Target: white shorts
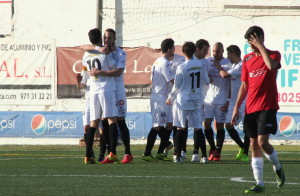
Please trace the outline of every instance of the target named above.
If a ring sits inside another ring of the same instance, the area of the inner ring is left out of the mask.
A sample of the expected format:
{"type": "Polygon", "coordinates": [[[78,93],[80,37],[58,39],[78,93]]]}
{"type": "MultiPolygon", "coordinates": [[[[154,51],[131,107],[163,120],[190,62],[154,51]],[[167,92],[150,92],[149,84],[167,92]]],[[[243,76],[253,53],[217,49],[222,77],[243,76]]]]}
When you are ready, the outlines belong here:
{"type": "Polygon", "coordinates": [[[84,127],[86,125],[90,125],[90,99],[85,99],[84,104],[83,119],[83,123],[84,127]]]}
{"type": "Polygon", "coordinates": [[[127,106],[126,93],[118,93],[117,91],[116,96],[116,103],[118,111],[118,117],[126,117],[127,113],[127,106]]]}
{"type": "MultiPolygon", "coordinates": [[[[230,103],[228,109],[226,117],[226,121],[224,122],[228,123],[231,123],[232,116],[235,104],[236,103],[230,103]]],[[[239,108],[239,117],[240,118],[236,119],[236,123],[238,124],[243,120],[245,113],[245,104],[246,103],[242,104],[241,105],[239,108]]]]}
{"type": "Polygon", "coordinates": [[[215,119],[217,123],[225,123],[226,117],[227,112],[222,112],[221,109],[225,104],[205,104],[205,109],[204,107],[205,114],[205,118],[208,119],[208,118],[215,119]]]}
{"type": "Polygon", "coordinates": [[[150,100],[152,119],[152,126],[155,127],[162,126],[166,126],[168,122],[169,123],[172,123],[173,121],[172,108],[173,107],[166,104],[167,95],[163,94],[151,94],[150,100]]]}
{"type": "Polygon", "coordinates": [[[110,92],[105,92],[98,94],[91,94],[90,105],[90,115],[91,121],[103,118],[116,117],[118,116],[118,113],[116,105],[115,91],[108,91],[110,92]]]}
{"type": "Polygon", "coordinates": [[[188,126],[191,127],[197,128],[202,128],[202,109],[200,108],[196,110],[182,110],[178,108],[177,109],[174,116],[173,125],[177,127],[186,128],[186,123],[188,119],[188,126]]]}

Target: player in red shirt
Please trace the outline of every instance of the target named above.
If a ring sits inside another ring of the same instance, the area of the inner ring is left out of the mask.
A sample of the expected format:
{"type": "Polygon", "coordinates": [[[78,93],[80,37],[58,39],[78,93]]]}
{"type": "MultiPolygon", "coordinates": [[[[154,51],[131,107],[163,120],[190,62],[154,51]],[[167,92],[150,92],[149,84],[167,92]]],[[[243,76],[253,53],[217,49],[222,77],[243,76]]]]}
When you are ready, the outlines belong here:
{"type": "Polygon", "coordinates": [[[262,150],[267,158],[273,165],[273,168],[276,175],[277,185],[278,188],[282,187],[285,181],[285,177],[282,166],[279,161],[276,152],[273,147],[269,142],[269,135],[277,133],[277,126],[276,113],[279,108],[278,103],[278,94],[276,80],[277,71],[281,66],[280,62],[281,56],[278,51],[272,51],[267,49],[264,44],[264,32],[262,28],[257,26],[251,26],[244,35],[250,45],[253,52],[245,56],[243,60],[242,76],[241,77],[242,82],[232,117],[232,124],[235,124],[235,120],[238,116],[238,109],[247,95],[244,123],[244,131],[250,138],[252,149],[252,161],[251,163],[256,184],[249,189],[245,190],[246,194],[263,192],[265,188],[263,178],[263,164],[262,150]]]}

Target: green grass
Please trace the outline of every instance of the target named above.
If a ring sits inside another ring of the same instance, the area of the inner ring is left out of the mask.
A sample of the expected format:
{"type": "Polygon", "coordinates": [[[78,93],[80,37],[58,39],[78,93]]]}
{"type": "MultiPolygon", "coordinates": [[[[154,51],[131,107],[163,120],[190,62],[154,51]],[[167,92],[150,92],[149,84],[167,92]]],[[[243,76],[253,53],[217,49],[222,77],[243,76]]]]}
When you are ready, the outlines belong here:
{"type": "MultiPolygon", "coordinates": [[[[160,162],[150,163],[144,162],[141,158],[145,145],[136,145],[132,147],[132,152],[135,157],[133,164],[127,164],[87,165],[83,164],[84,147],[72,146],[0,146],[0,195],[115,195],[185,195],[208,195],[212,196],[217,195],[244,195],[244,190],[250,187],[254,182],[250,163],[243,163],[234,159],[236,153],[238,149],[237,146],[224,146],[224,148],[221,162],[211,162],[208,164],[190,163],[192,147],[188,145],[188,159],[182,164],[175,164],[171,162],[160,162]],[[233,178],[240,178],[240,181],[233,181],[233,178]]],[[[287,182],[281,189],[276,188],[275,180],[275,176],[272,170],[272,166],[266,159],[264,169],[264,178],[266,187],[266,191],[259,195],[284,195],[289,196],[296,195],[300,195],[300,150],[299,146],[275,146],[285,170],[287,182]]],[[[118,147],[119,154],[122,155],[123,147],[118,147]]],[[[98,153],[98,148],[93,149],[98,153]]],[[[157,149],[155,145],[154,152],[157,149]]]]}

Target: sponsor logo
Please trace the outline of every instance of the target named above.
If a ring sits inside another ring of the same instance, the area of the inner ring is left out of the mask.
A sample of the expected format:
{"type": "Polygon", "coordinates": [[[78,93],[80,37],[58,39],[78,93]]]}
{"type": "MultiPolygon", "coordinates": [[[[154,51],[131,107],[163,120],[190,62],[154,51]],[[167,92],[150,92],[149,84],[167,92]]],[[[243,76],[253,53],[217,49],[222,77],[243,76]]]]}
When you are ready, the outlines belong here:
{"type": "Polygon", "coordinates": [[[77,128],[77,123],[76,119],[62,119],[54,120],[56,119],[51,120],[47,120],[43,115],[39,114],[33,117],[31,121],[31,127],[33,132],[38,135],[41,135],[45,133],[45,131],[58,130],[60,131],[73,130],[77,128]]]}
{"type": "Polygon", "coordinates": [[[35,115],[32,119],[31,123],[31,127],[33,132],[38,135],[42,135],[45,132],[46,128],[46,121],[43,115],[37,114],[39,115],[35,115]]]}
{"type": "Polygon", "coordinates": [[[251,47],[250,47],[249,43],[245,43],[244,48],[244,53],[245,55],[251,53],[252,51],[251,47]]]}
{"type": "Polygon", "coordinates": [[[5,120],[1,120],[0,123],[0,131],[4,130],[5,129],[14,129],[15,127],[15,119],[13,118],[14,119],[5,120]]]}
{"type": "Polygon", "coordinates": [[[296,128],[296,123],[293,117],[289,116],[283,116],[280,120],[279,125],[279,129],[281,134],[287,137],[288,137],[292,136],[296,128]]]}

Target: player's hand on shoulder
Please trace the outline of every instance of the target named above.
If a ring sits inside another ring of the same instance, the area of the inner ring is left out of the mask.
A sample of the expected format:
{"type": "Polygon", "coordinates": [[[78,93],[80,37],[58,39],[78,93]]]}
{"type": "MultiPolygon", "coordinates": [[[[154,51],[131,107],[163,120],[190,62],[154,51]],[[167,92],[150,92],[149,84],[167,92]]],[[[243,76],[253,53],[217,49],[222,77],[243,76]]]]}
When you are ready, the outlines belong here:
{"type": "Polygon", "coordinates": [[[172,105],[172,103],[170,99],[167,99],[166,102],[167,105],[172,105]]]}

